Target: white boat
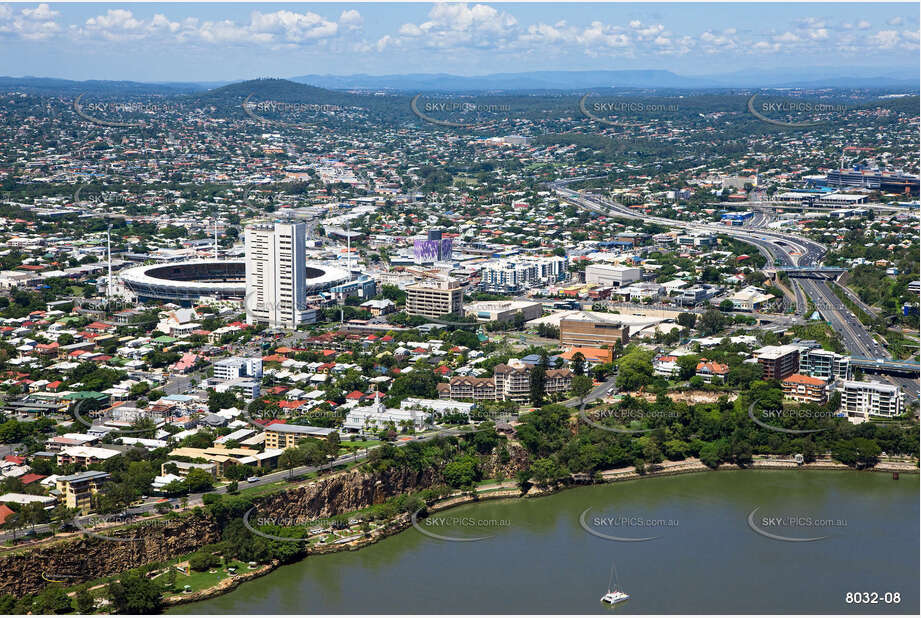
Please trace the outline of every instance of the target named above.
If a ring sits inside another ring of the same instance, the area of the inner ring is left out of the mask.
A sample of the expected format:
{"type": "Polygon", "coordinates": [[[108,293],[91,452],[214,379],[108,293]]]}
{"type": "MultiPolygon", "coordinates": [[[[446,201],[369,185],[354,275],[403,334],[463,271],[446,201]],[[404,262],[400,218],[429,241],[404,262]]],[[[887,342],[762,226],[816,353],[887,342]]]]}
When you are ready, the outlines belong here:
{"type": "Polygon", "coordinates": [[[601,602],[612,606],[622,602],[626,601],[631,597],[620,589],[615,579],[615,565],[612,564],[611,576],[609,580],[608,592],[600,599],[601,602]]]}
{"type": "Polygon", "coordinates": [[[614,589],[616,590],[610,590],[601,598],[601,602],[612,605],[628,600],[630,598],[629,595],[621,591],[614,589]]]}

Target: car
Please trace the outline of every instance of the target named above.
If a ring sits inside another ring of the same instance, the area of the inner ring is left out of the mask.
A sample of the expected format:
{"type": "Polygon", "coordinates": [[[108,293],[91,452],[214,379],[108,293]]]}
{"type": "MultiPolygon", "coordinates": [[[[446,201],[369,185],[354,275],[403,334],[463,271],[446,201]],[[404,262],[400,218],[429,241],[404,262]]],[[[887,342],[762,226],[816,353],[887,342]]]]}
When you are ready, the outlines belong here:
{"type": "Polygon", "coordinates": [[[259,477],[255,476],[250,476],[252,477],[246,478],[247,482],[251,483],[256,482],[259,480],[259,477]]]}

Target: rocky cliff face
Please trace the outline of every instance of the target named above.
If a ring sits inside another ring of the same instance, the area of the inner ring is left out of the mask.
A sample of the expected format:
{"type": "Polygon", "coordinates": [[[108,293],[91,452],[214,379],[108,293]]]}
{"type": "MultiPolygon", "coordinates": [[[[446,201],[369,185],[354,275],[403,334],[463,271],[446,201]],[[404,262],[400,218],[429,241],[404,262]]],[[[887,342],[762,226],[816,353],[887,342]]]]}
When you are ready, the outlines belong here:
{"type": "Polygon", "coordinates": [[[507,449],[509,456],[507,461],[503,463],[499,455],[494,453],[485,458],[482,468],[483,476],[489,478],[496,478],[499,473],[507,479],[513,479],[518,472],[528,468],[530,463],[528,453],[523,447],[516,443],[509,443],[507,449]]]}
{"type": "Polygon", "coordinates": [[[386,471],[378,475],[369,475],[358,471],[321,480],[277,494],[267,496],[259,501],[258,508],[260,516],[276,517],[283,521],[302,521],[310,519],[329,517],[382,503],[387,499],[399,494],[426,488],[436,483],[439,478],[435,470],[429,469],[418,472],[402,469],[386,471]]]}
{"type": "MultiPolygon", "coordinates": [[[[158,519],[131,528],[119,534],[129,540],[114,541],[88,536],[78,536],[23,553],[0,556],[0,593],[12,594],[18,597],[38,592],[52,581],[68,586],[127,570],[141,565],[162,561],[193,551],[199,547],[220,540],[220,533],[214,520],[204,514],[192,515],[175,520],[158,519]]],[[[99,531],[107,536],[115,536],[115,533],[99,531]]]]}
{"type": "MultiPolygon", "coordinates": [[[[64,586],[80,583],[147,564],[171,559],[194,551],[200,547],[220,540],[220,529],[215,521],[205,511],[175,520],[158,519],[141,524],[122,534],[132,540],[114,541],[87,536],[74,537],[41,548],[0,557],[0,593],[12,594],[18,597],[40,591],[52,581],[61,581],[64,586]]],[[[428,469],[421,472],[406,470],[389,470],[376,476],[357,471],[326,478],[259,499],[255,503],[260,517],[273,517],[280,520],[297,521],[328,517],[378,504],[395,495],[431,486],[439,479],[436,470],[428,469]]],[[[99,530],[108,537],[116,534],[99,530]]]]}

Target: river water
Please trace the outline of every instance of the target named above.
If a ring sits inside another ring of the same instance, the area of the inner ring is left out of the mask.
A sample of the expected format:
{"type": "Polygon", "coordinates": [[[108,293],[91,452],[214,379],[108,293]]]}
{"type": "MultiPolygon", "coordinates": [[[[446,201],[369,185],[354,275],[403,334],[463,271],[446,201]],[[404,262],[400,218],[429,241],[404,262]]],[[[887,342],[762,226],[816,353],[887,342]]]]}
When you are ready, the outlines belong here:
{"type": "Polygon", "coordinates": [[[480,502],[441,512],[419,522],[424,531],[450,538],[487,537],[477,541],[436,540],[413,528],[357,551],[310,557],[243,585],[226,595],[170,609],[169,613],[212,614],[518,613],[902,613],[919,614],[919,476],[903,474],[897,482],[887,474],[844,471],[749,471],[736,470],[657,478],[578,488],[537,499],[480,502]],[[612,577],[632,598],[612,610],[598,603],[612,577]],[[870,593],[857,598],[878,603],[848,603],[847,593],[870,593]]]}

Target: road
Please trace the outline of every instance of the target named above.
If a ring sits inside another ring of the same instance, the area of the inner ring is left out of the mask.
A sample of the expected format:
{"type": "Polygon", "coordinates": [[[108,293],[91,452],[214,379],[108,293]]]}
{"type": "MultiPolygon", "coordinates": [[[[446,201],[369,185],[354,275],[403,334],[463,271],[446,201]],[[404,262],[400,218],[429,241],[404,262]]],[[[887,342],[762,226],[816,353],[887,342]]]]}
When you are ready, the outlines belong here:
{"type": "MultiPolygon", "coordinates": [[[[321,470],[329,470],[336,467],[361,461],[367,458],[372,449],[366,449],[353,454],[343,455],[321,466],[302,466],[288,470],[280,470],[258,477],[254,482],[240,481],[240,488],[245,489],[259,487],[289,479],[296,479],[321,470]]],[[[203,493],[222,494],[227,493],[227,485],[212,489],[207,492],[193,493],[183,497],[170,499],[169,503],[175,507],[185,501],[187,509],[203,505],[203,493]]],[[[139,518],[156,514],[156,507],[163,502],[161,497],[138,505],[127,507],[119,516],[129,515],[139,518]]],[[[399,448],[416,441],[427,441],[440,436],[448,436],[466,433],[470,430],[458,429],[442,429],[419,435],[413,439],[394,443],[399,448]]],[[[75,518],[75,524],[89,528],[103,516],[96,514],[89,514],[75,518]]],[[[14,536],[21,539],[26,532],[33,530],[37,533],[50,532],[48,524],[42,524],[16,531],[14,536]]],[[[14,537],[13,531],[3,531],[0,535],[0,542],[4,542],[14,537]]],[[[600,389],[602,385],[593,390],[593,394],[600,389]]],[[[100,529],[100,533],[105,534],[104,529],[100,529]]]]}

